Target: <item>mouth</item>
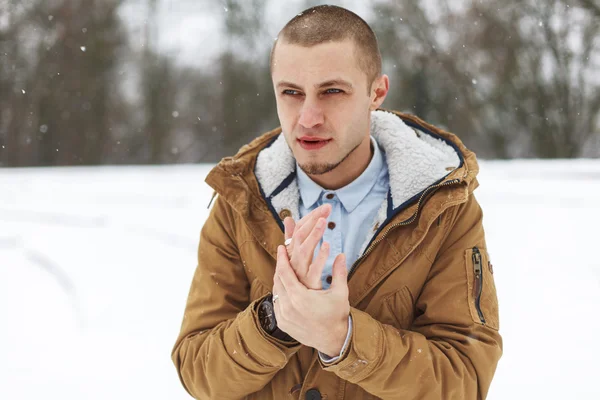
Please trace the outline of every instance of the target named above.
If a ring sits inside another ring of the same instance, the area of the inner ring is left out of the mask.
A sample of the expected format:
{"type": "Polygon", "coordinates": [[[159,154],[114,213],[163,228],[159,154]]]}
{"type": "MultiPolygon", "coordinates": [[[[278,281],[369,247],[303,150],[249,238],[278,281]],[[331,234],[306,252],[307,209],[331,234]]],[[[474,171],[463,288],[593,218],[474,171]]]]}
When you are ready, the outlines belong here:
{"type": "Polygon", "coordinates": [[[332,141],[332,139],[323,139],[312,137],[303,137],[296,140],[298,141],[298,142],[303,149],[308,150],[317,150],[322,148],[332,141]]]}

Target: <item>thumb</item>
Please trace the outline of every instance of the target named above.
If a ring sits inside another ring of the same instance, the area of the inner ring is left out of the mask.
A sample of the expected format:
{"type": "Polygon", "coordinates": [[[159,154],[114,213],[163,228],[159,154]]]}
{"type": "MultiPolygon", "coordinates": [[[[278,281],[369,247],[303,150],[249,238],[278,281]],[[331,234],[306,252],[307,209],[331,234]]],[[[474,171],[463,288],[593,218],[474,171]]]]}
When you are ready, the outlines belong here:
{"type": "Polygon", "coordinates": [[[341,253],[335,258],[334,263],[332,269],[332,283],[330,287],[333,290],[339,290],[339,288],[347,287],[347,281],[348,273],[346,263],[346,258],[345,254],[341,253]]]}

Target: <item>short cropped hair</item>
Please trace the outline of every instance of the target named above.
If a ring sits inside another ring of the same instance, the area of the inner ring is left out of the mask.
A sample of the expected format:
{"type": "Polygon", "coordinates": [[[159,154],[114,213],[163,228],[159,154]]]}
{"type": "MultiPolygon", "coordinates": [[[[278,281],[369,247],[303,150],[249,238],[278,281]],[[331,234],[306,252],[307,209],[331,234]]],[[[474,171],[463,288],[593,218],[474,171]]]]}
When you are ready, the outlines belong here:
{"type": "Polygon", "coordinates": [[[354,13],[342,7],[330,5],[320,5],[306,10],[297,15],[286,24],[279,34],[271,51],[271,72],[273,67],[273,57],[277,43],[281,40],[287,43],[309,47],[331,41],[342,41],[350,39],[357,45],[357,51],[355,55],[359,68],[367,74],[368,91],[372,83],[382,74],[382,62],[376,36],[370,26],[360,17],[354,13]]]}

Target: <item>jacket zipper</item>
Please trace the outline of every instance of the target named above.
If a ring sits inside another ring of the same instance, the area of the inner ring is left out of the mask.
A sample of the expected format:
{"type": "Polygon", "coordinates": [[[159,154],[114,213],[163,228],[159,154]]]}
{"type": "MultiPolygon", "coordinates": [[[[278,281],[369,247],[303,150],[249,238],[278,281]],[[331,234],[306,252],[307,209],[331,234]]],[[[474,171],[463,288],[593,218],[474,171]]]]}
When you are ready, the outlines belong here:
{"type": "Polygon", "coordinates": [[[460,182],[460,179],[454,179],[452,180],[428,187],[421,195],[417,204],[417,207],[413,215],[406,220],[389,226],[382,236],[371,244],[367,249],[353,264],[349,272],[347,279],[349,280],[353,274],[357,266],[373,249],[377,244],[384,240],[391,230],[397,227],[401,226],[405,226],[411,224],[416,219],[421,207],[424,200],[427,195],[433,191],[441,187],[448,186],[455,184],[460,182]]]}
{"type": "Polygon", "coordinates": [[[474,290],[475,305],[480,319],[482,324],[486,322],[480,306],[480,302],[482,293],[483,285],[483,279],[482,260],[480,251],[477,247],[473,247],[472,259],[473,259],[475,277],[474,290]]]}

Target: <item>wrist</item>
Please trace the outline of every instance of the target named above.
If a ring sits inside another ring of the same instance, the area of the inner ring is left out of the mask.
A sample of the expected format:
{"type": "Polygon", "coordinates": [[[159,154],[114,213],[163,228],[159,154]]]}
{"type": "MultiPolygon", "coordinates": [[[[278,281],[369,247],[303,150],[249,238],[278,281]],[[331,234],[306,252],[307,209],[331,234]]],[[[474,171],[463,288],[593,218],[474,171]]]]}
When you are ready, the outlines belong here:
{"type": "Polygon", "coordinates": [[[331,358],[335,357],[340,356],[347,338],[349,329],[349,317],[346,317],[343,322],[337,325],[337,328],[333,329],[334,334],[332,342],[330,348],[326,349],[321,352],[331,358]]]}

